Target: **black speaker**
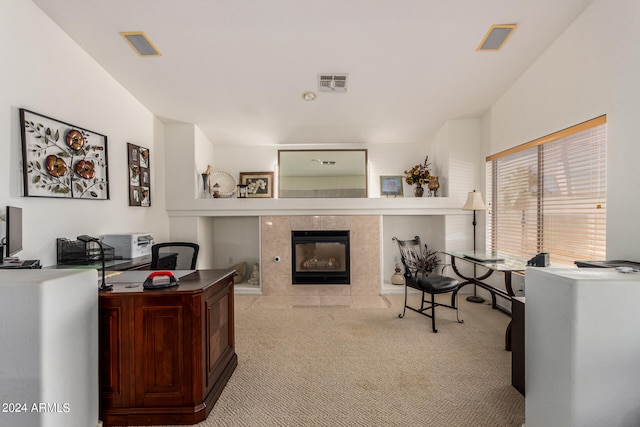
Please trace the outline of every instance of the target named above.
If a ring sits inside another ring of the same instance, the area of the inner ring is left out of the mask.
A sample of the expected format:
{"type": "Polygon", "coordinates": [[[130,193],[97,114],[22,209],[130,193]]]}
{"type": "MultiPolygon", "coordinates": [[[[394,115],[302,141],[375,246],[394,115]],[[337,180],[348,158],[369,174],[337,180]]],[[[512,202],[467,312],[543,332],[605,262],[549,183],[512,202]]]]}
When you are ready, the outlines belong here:
{"type": "Polygon", "coordinates": [[[547,253],[539,253],[527,262],[527,266],[542,267],[547,267],[549,264],[549,254],[547,253]]]}

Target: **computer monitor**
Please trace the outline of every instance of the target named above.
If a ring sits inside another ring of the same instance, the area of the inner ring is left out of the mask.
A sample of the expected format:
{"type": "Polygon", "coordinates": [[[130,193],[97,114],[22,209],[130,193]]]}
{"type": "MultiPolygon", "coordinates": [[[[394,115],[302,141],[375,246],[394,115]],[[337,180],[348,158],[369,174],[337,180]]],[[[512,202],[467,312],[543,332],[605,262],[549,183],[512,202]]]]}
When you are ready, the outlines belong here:
{"type": "Polygon", "coordinates": [[[23,249],[22,242],[22,209],[17,207],[7,206],[6,217],[6,256],[10,257],[14,256],[23,249]]]}

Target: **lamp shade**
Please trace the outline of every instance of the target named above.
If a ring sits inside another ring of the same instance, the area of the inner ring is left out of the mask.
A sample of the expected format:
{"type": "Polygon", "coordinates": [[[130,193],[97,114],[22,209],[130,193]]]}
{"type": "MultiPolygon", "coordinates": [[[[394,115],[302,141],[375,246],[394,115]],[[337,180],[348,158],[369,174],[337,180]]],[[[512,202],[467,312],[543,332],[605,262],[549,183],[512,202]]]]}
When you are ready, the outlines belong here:
{"type": "Polygon", "coordinates": [[[486,207],[483,201],[481,192],[472,191],[468,193],[468,197],[465,204],[462,208],[464,210],[486,210],[486,207]]]}

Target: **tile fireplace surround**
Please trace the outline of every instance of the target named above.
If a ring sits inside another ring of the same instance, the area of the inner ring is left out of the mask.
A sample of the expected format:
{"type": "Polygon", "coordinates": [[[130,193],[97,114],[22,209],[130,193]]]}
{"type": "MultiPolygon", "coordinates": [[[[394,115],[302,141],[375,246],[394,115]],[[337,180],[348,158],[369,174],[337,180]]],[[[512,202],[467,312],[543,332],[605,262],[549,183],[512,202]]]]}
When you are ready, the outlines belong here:
{"type": "Polygon", "coordinates": [[[261,257],[262,279],[262,295],[269,296],[372,296],[380,294],[380,273],[381,217],[377,215],[359,215],[355,216],[261,216],[261,257]],[[291,233],[295,230],[350,230],[351,285],[293,285],[291,267],[291,233]],[[280,257],[280,262],[275,261],[275,257],[280,257]]]}

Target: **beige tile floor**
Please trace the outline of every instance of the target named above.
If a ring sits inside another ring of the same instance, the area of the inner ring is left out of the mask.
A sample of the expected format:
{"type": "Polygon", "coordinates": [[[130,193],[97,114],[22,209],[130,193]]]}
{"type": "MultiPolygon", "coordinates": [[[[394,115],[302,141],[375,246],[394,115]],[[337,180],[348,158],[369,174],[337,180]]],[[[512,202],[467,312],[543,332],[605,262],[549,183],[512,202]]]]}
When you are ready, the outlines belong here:
{"type": "Polygon", "coordinates": [[[236,307],[241,309],[256,308],[288,308],[301,307],[328,306],[358,309],[369,308],[389,308],[396,304],[397,295],[387,296],[266,296],[244,295],[235,295],[234,300],[236,307]]]}

